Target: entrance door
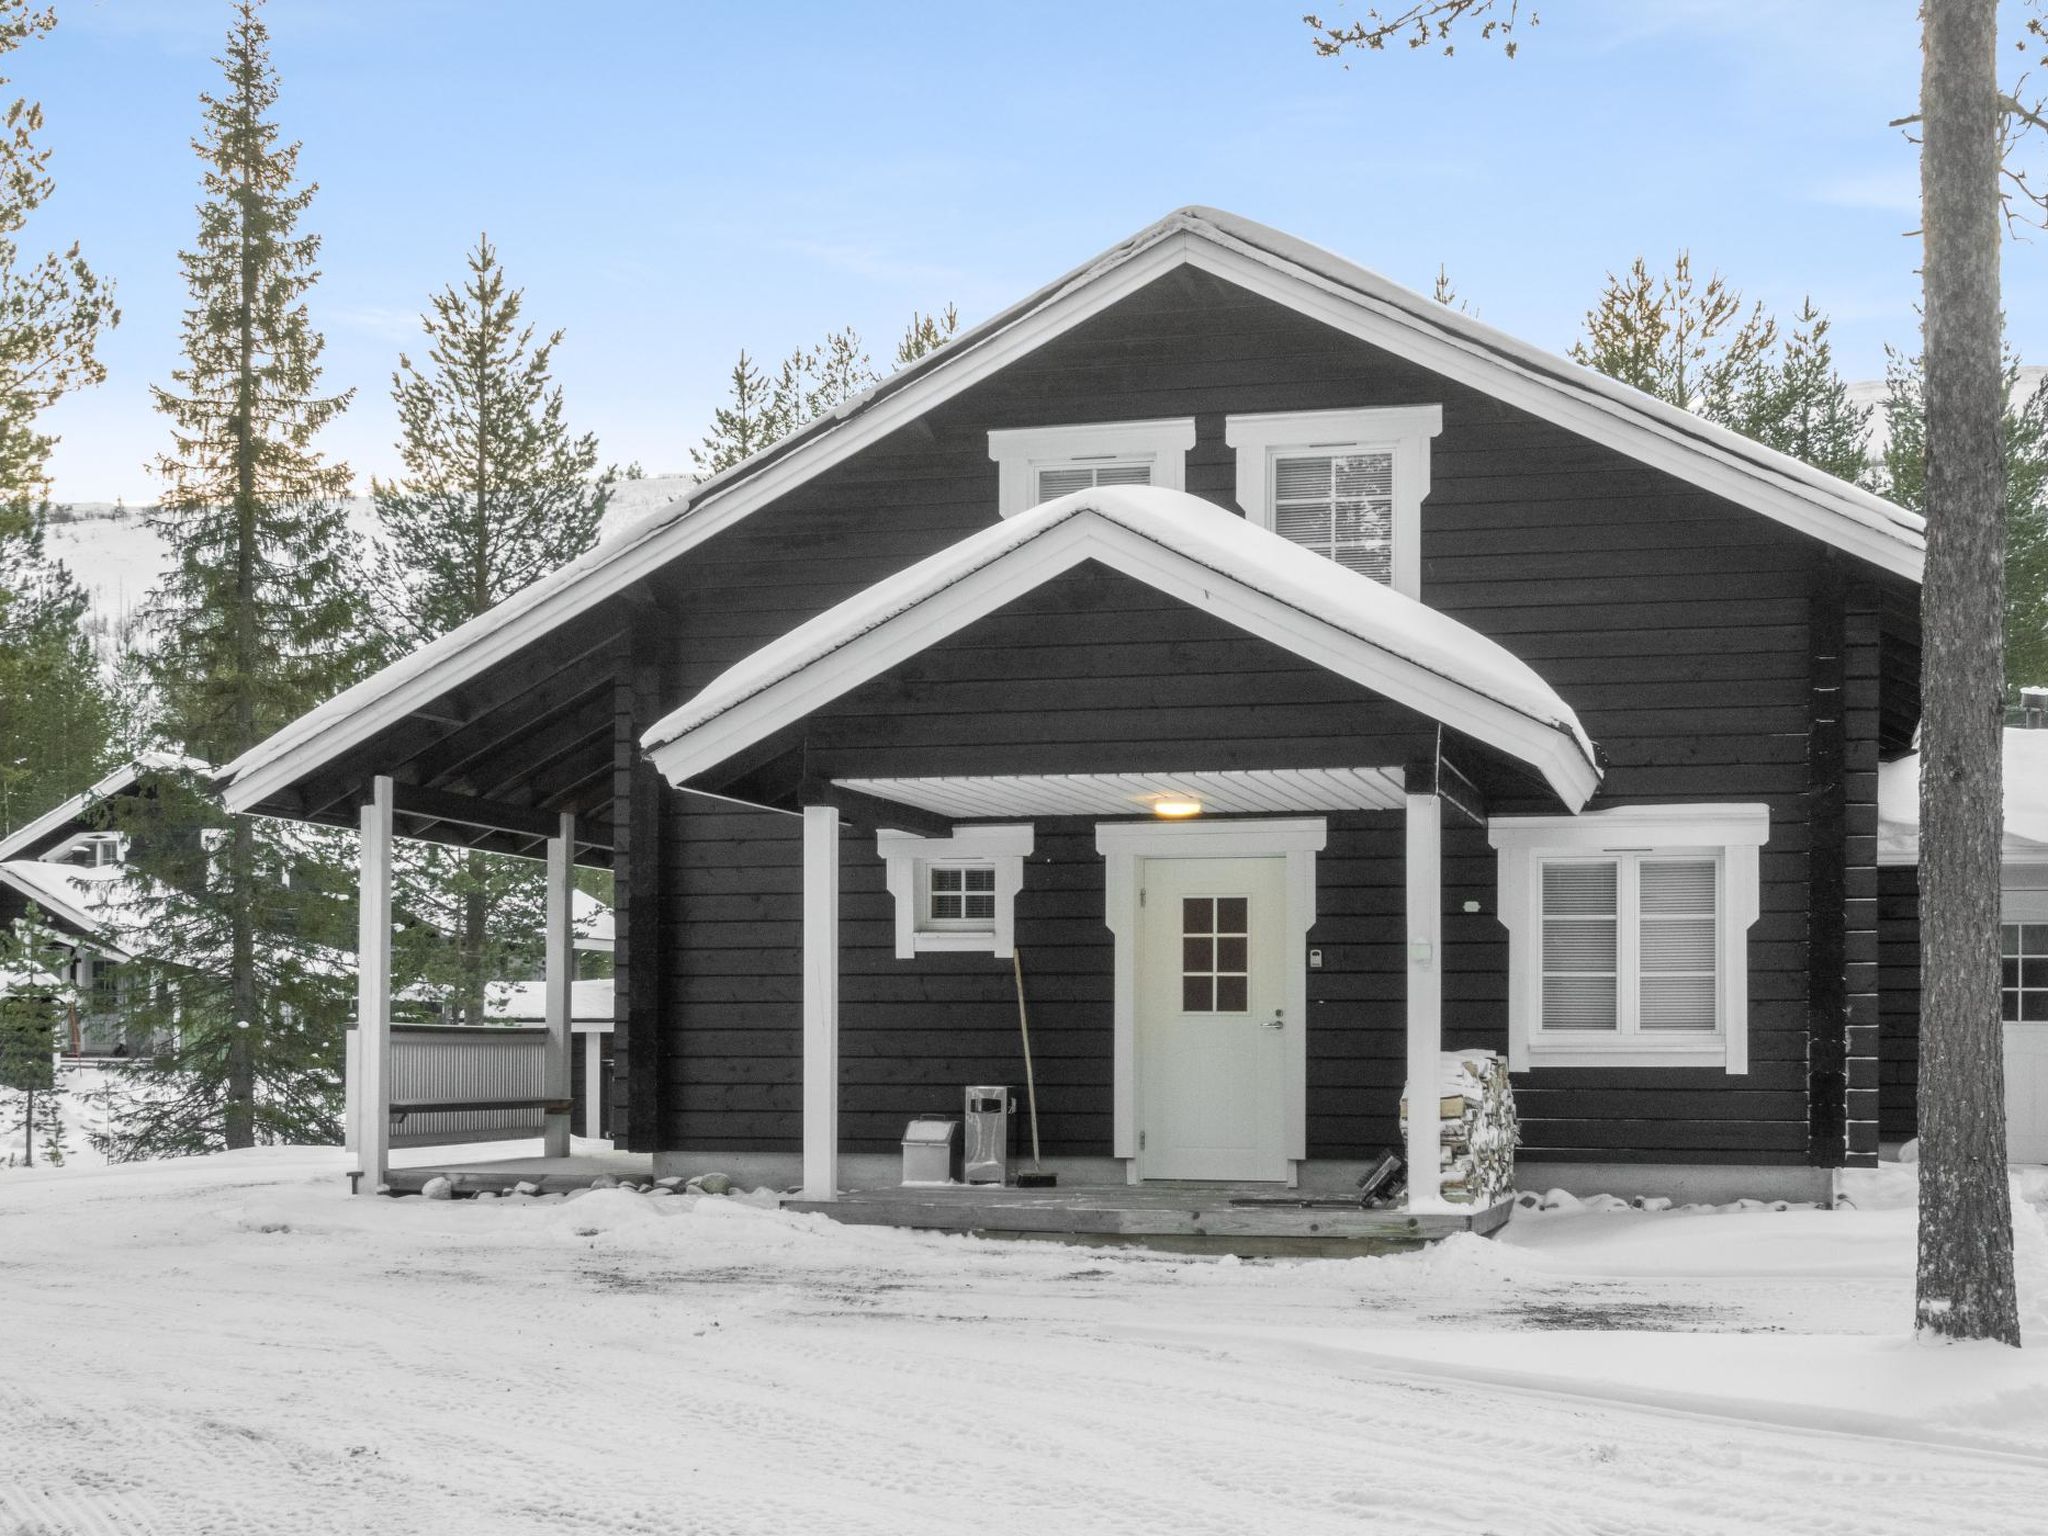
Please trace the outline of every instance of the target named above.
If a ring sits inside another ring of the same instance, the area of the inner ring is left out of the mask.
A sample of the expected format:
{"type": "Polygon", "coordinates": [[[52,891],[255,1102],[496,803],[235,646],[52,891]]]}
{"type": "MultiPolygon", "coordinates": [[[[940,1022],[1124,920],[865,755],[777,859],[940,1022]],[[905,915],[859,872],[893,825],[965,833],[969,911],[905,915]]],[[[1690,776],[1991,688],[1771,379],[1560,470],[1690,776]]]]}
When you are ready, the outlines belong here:
{"type": "Polygon", "coordinates": [[[1138,866],[1142,894],[1138,917],[1136,1025],[1141,1178],[1274,1181],[1286,1179],[1284,1089],[1287,1033],[1304,1022],[1284,1017],[1287,963],[1301,963],[1284,939],[1286,867],[1284,856],[1224,859],[1146,859],[1138,866]]]}

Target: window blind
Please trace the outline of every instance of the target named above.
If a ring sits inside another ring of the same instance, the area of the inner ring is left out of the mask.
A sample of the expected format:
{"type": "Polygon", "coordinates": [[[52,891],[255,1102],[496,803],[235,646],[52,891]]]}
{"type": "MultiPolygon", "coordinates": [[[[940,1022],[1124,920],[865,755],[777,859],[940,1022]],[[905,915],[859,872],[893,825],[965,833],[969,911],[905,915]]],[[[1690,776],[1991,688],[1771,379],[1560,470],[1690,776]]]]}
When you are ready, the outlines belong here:
{"type": "Polygon", "coordinates": [[[1273,462],[1273,528],[1278,534],[1383,584],[1392,584],[1394,454],[1390,451],[1279,455],[1273,462]]]}
{"type": "Polygon", "coordinates": [[[1552,862],[1543,866],[1543,1028],[1554,1030],[1615,1032],[1619,1028],[1618,991],[1619,961],[1619,866],[1614,862],[1552,862]]]}
{"type": "Polygon", "coordinates": [[[1077,464],[1040,468],[1037,472],[1037,504],[1081,490],[1114,485],[1149,485],[1151,481],[1150,465],[1145,463],[1105,463],[1101,464],[1077,464]]]}

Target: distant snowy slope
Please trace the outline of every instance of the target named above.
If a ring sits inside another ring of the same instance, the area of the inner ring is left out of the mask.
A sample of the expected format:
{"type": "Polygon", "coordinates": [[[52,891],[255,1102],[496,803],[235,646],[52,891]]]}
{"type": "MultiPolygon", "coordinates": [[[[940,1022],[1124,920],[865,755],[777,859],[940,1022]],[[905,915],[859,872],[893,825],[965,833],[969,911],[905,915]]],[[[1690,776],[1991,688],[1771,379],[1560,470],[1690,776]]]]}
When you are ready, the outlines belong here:
{"type": "MultiPolygon", "coordinates": [[[[1883,409],[1888,390],[1884,379],[1853,382],[1847,386],[1849,396],[1854,403],[1872,408],[1869,438],[1868,456],[1873,463],[1882,460],[1888,438],[1888,428],[1883,409]]],[[[2030,398],[2048,386],[2048,365],[2027,365],[2020,369],[2014,396],[2022,400],[2030,398]]]]}
{"type": "MultiPolygon", "coordinates": [[[[63,560],[90,595],[93,615],[110,627],[138,608],[163,578],[169,559],[165,541],[147,522],[153,508],[93,503],[60,507],[53,516],[48,541],[50,552],[63,560]]],[[[609,537],[688,491],[695,478],[680,473],[620,482],[616,487],[599,536],[609,537]]],[[[375,517],[368,497],[356,497],[349,504],[350,524],[367,537],[375,534],[375,517]]]]}

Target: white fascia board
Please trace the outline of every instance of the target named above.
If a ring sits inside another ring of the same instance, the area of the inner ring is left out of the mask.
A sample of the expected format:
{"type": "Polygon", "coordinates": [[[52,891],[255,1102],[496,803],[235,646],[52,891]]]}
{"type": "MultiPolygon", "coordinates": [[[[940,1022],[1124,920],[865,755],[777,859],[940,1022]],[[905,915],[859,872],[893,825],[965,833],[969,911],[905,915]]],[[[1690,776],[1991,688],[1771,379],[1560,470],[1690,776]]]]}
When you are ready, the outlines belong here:
{"type": "Polygon", "coordinates": [[[944,365],[763,469],[723,487],[713,484],[676,519],[609,548],[603,547],[357,685],[260,744],[224,769],[224,803],[231,812],[249,811],[320,763],[346,752],[497,664],[553,628],[626,590],[760,508],[1183,264],[1190,244],[1185,231],[1168,231],[1106,270],[1089,269],[1040,307],[978,343],[950,343],[944,365]]]}
{"type": "Polygon", "coordinates": [[[1305,273],[1290,263],[1216,232],[1208,242],[1190,242],[1189,264],[1451,379],[1602,444],[1918,583],[1924,570],[1925,548],[1892,528],[1879,512],[1852,511],[1838,496],[1832,513],[1695,435],[1681,436],[1650,421],[1646,410],[1573,392],[1506,357],[1421,324],[1395,307],[1305,273]]]}
{"type": "Polygon", "coordinates": [[[1569,734],[1245,585],[1231,577],[1096,515],[1065,518],[1027,543],[1011,548],[915,606],[897,613],[691,730],[648,749],[656,769],[678,786],[1086,560],[1094,560],[1283,647],[1306,659],[1535,766],[1567,806],[1576,811],[1590,799],[1600,780],[1597,771],[1569,734]]]}
{"type": "Polygon", "coordinates": [[[1570,819],[1551,816],[1496,816],[1488,822],[1489,841],[1493,847],[1566,851],[1602,851],[1635,847],[1647,841],[1666,846],[1762,847],[1769,840],[1770,808],[1762,803],[1691,803],[1672,805],[1624,805],[1581,814],[1570,819]]]}

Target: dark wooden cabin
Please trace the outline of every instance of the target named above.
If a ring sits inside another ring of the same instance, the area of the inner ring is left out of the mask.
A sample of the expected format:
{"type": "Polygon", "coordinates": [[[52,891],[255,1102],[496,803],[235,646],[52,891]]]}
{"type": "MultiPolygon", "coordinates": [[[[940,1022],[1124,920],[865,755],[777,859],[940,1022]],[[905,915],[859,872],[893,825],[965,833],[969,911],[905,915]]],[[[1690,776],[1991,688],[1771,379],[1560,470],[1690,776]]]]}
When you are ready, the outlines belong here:
{"type": "Polygon", "coordinates": [[[1875,1160],[1880,1122],[1878,763],[1908,748],[1918,713],[1918,518],[1248,220],[1192,208],[1177,212],[290,727],[229,769],[231,807],[611,865],[617,882],[615,1140],[680,1173],[714,1165],[831,1191],[888,1179],[908,1119],[957,1109],[965,1085],[1023,1083],[1017,988],[1022,971],[1046,1160],[1080,1178],[1339,1183],[1400,1132],[1401,1087],[1451,1046],[1510,1058],[1528,1183],[1814,1195],[1835,1167],[1875,1160]]]}

